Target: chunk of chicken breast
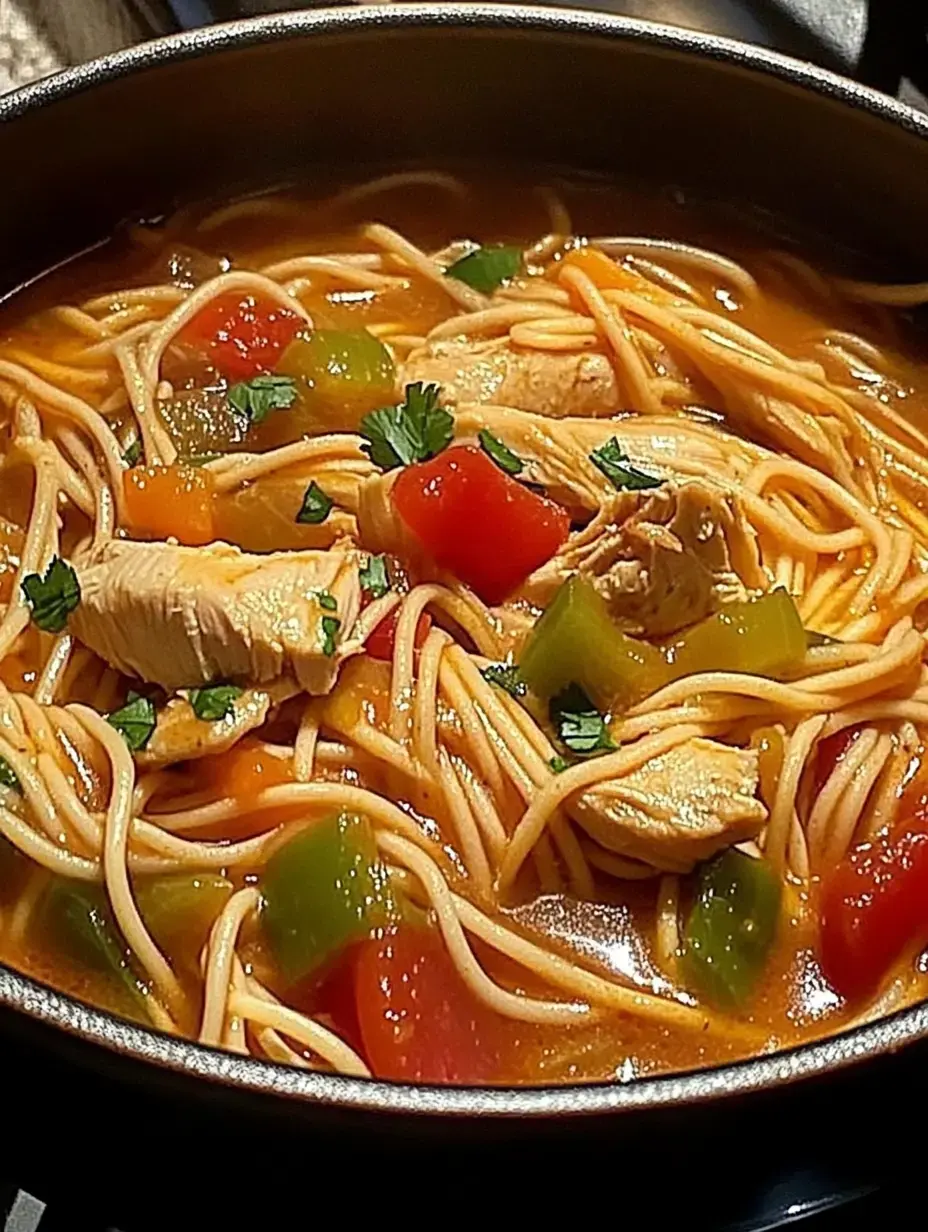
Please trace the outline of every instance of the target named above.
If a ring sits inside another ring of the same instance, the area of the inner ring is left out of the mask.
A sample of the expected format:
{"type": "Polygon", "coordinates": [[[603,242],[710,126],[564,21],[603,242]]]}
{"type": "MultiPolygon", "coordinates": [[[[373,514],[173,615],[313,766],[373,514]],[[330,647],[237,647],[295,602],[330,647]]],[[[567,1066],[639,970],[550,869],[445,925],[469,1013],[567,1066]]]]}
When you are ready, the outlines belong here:
{"type": "Polygon", "coordinates": [[[717,611],[725,603],[749,597],[750,592],[767,589],[767,580],[761,567],[755,533],[745,517],[738,498],[704,479],[667,482],[658,489],[617,493],[586,528],[571,537],[558,554],[529,578],[519,596],[538,606],[546,606],[560,584],[577,571],[590,578],[615,615],[631,633],[658,638],[669,635],[717,611]]]}
{"type": "Polygon", "coordinates": [[[158,710],[156,726],[147,745],[135,755],[137,763],[146,766],[160,766],[225,752],[242,737],[264,723],[271,707],[284,701],[298,690],[292,681],[278,681],[266,689],[247,688],[232,702],[230,712],[221,720],[202,720],[197,717],[189,700],[180,694],[172,697],[158,710]]]}
{"type": "Polygon", "coordinates": [[[492,403],[506,405],[548,417],[595,417],[615,414],[621,408],[619,391],[612,366],[605,355],[595,352],[562,353],[520,350],[504,339],[474,342],[455,339],[433,341],[410,353],[401,373],[402,384],[419,381],[437,383],[441,386],[443,403],[452,406],[462,403],[492,403]]]}
{"type": "Polygon", "coordinates": [[[337,655],[331,652],[333,642],[349,635],[361,605],[357,560],[352,549],[249,555],[221,542],[201,548],[113,540],[79,571],[82,598],[68,625],[73,635],[117,670],[174,691],[224,680],[258,685],[289,676],[307,693],[324,694],[333,686],[337,669],[337,655]]]}
{"type": "Polygon", "coordinates": [[[766,808],[756,796],[758,781],[758,756],[756,751],[730,747],[709,739],[694,737],[652,760],[625,777],[610,781],[586,792],[567,807],[572,818],[603,848],[669,872],[685,872],[723,848],[757,836],[766,820],[766,808]]]}

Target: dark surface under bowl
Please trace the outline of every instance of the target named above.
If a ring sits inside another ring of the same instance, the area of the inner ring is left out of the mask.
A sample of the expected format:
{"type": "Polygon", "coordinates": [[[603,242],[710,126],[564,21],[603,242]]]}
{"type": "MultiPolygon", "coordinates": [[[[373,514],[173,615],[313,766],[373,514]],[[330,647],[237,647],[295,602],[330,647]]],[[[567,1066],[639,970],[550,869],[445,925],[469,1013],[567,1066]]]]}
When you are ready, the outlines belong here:
{"type": "MultiPolygon", "coordinates": [[[[140,48],[64,74],[0,102],[0,163],[8,172],[0,199],[1,291],[107,235],[127,214],[160,214],[177,202],[310,176],[314,165],[395,167],[455,160],[548,165],[649,178],[781,217],[865,255],[870,269],[901,280],[928,278],[928,121],[886,98],[770,53],[691,33],[573,11],[386,6],[296,15],[213,29],[140,48]]],[[[341,1190],[348,1217],[370,1202],[389,1217],[425,1217],[417,1190],[398,1187],[414,1162],[425,1166],[417,1185],[438,1186],[471,1214],[504,1210],[533,1193],[551,1215],[559,1201],[637,1211],[639,1197],[664,1216],[683,1211],[689,1225],[754,1218],[757,1198],[779,1183],[784,1168],[814,1167],[837,1190],[865,1186],[905,1159],[907,1137],[898,1118],[925,1097],[928,1009],[918,1007],[872,1027],[787,1054],[711,1071],[613,1086],[514,1091],[429,1090],[310,1075],[220,1054],[129,1026],[0,968],[8,1163],[39,1196],[77,1176],[92,1202],[95,1184],[107,1186],[111,1220],[135,1229],[183,1225],[196,1213],[296,1211],[309,1217],[309,1198],[362,1170],[370,1188],[341,1190]],[[384,1187],[374,1176],[385,1169],[395,1178],[384,1187]],[[597,1197],[582,1197],[585,1177],[597,1197]]]]}

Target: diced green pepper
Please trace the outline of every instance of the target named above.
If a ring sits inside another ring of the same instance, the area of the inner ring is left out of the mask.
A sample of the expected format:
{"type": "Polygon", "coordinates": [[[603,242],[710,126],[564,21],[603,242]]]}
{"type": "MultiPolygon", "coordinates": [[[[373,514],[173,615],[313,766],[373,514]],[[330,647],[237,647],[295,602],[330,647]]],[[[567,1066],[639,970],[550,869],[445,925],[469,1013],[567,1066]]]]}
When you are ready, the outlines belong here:
{"type": "Polygon", "coordinates": [[[687,984],[712,1005],[728,1010],[743,1008],[762,972],[776,934],[782,885],[767,862],[730,849],[703,865],[699,874],[696,898],[685,926],[682,965],[687,984]]]}
{"type": "Polygon", "coordinates": [[[605,602],[589,581],[576,574],[562,585],[532,631],[519,662],[522,679],[537,696],[550,699],[572,683],[580,684],[587,694],[604,707],[625,707],[657,689],[667,679],[667,665],[661,652],[647,643],[632,638],[621,631],[611,617],[605,602]]]}
{"type": "Polygon", "coordinates": [[[40,917],[43,930],[58,951],[75,964],[110,978],[114,986],[128,996],[129,1001],[148,1018],[144,989],[132,966],[130,951],[122,938],[103,889],[97,885],[54,877],[43,899],[40,917]]]}
{"type": "Polygon", "coordinates": [[[717,613],[686,630],[667,651],[671,678],[676,679],[699,672],[724,671],[776,677],[803,659],[807,646],[806,634],[794,602],[785,590],[777,589],[757,599],[730,603],[717,613]]]}
{"type": "Polygon", "coordinates": [[[344,814],[313,823],[285,844],[268,862],[263,881],[263,925],[270,948],[287,981],[294,983],[305,978],[350,942],[369,937],[373,930],[386,924],[393,911],[388,875],[377,857],[375,841],[369,823],[360,817],[344,814]]]}
{"type": "Polygon", "coordinates": [[[297,384],[297,396],[289,411],[268,422],[268,428],[294,439],[306,431],[356,430],[363,415],[375,408],[395,401],[396,372],[392,358],[386,347],[368,331],[315,330],[307,336],[294,339],[282,354],[276,368],[277,374],[293,377],[297,384]]]}
{"type": "Polygon", "coordinates": [[[208,873],[178,873],[137,879],[133,886],[138,907],[146,926],[159,947],[172,961],[194,963],[208,936],[213,923],[234,891],[232,882],[220,874],[208,873]]]}

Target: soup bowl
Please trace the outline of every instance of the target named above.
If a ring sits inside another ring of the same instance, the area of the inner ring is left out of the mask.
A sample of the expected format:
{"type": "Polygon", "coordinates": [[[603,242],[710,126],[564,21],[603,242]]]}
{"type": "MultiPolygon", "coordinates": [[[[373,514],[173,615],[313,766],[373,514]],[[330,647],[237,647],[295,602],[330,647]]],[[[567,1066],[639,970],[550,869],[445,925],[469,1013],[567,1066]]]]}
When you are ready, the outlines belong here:
{"type": "MultiPolygon", "coordinates": [[[[60,74],[0,100],[0,157],[10,176],[0,199],[4,293],[104,238],[125,217],[160,215],[177,203],[305,178],[313,167],[404,167],[433,162],[541,165],[668,183],[776,219],[854,251],[870,273],[912,281],[928,276],[928,118],[864,87],[767,51],[688,31],[577,11],[449,4],[312,11],[221,26],[148,44],[60,74]]],[[[816,1043],[728,1066],[627,1082],[551,1088],[438,1089],[310,1073],[212,1050],[119,1020],[15,972],[0,967],[0,1012],[8,1106],[19,1122],[8,1149],[40,1194],[63,1178],[105,1177],[113,1218],[144,1228],[201,1209],[270,1212],[280,1195],[230,1184],[228,1169],[245,1152],[295,1165],[310,1151],[334,1179],[348,1158],[397,1170],[412,1157],[463,1184],[476,1157],[496,1165],[502,1143],[519,1169],[548,1157],[568,1165],[621,1152],[625,1167],[644,1177],[672,1157],[679,1182],[660,1197],[664,1207],[742,1216],[787,1167],[814,1165],[843,1192],[855,1175],[862,1185],[905,1156],[905,1134],[878,1132],[924,1094],[928,1007],[922,1005],[816,1043]],[[224,1169],[217,1187],[154,1185],[168,1138],[171,1164],[224,1169]],[[57,1142],[55,1168],[37,1145],[57,1142]]]]}

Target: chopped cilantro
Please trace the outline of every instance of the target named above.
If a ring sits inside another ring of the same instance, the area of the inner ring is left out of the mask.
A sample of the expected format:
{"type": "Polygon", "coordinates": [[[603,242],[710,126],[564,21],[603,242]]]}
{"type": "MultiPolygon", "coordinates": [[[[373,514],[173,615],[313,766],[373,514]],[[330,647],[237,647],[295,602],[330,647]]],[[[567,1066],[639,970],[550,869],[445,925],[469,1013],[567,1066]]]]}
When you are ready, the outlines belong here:
{"type": "Polygon", "coordinates": [[[0,785],[13,790],[22,795],[22,787],[18,777],[8,762],[5,758],[0,757],[0,785]]]}
{"type": "Polygon", "coordinates": [[[155,728],[156,721],[154,704],[150,698],[131,693],[125,705],[107,716],[108,721],[123,737],[130,750],[135,751],[143,750],[147,745],[155,728]]]}
{"type": "Polygon", "coordinates": [[[374,464],[385,470],[434,457],[449,445],[453,436],[453,416],[439,405],[440,390],[438,385],[418,382],[406,386],[404,402],[398,406],[384,407],[368,413],[362,418],[359,431],[368,443],[362,447],[374,464]]]}
{"type": "Polygon", "coordinates": [[[329,616],[323,616],[321,622],[323,640],[322,653],[327,656],[331,656],[335,654],[337,636],[341,622],[337,617],[329,616]]]}
{"type": "Polygon", "coordinates": [[[492,244],[480,247],[462,257],[445,270],[445,276],[454,278],[483,293],[490,294],[499,286],[519,273],[523,262],[522,250],[514,245],[492,244]]]}
{"type": "Polygon", "coordinates": [[[525,695],[527,687],[521,677],[518,666],[514,664],[495,663],[488,665],[481,670],[481,674],[488,682],[502,689],[517,699],[525,695]]]}
{"type": "Polygon", "coordinates": [[[661,486],[664,480],[641,471],[634,466],[623,452],[616,437],[612,438],[590,454],[590,459],[617,490],[644,490],[661,486]]]}
{"type": "Polygon", "coordinates": [[[57,633],[64,629],[69,614],[80,604],[81,592],[79,580],[73,567],[56,556],[52,559],[44,576],[30,573],[22,582],[22,588],[34,622],[42,631],[57,633]]]}
{"type": "Polygon", "coordinates": [[[247,381],[235,384],[228,390],[227,399],[233,409],[244,416],[253,424],[261,423],[272,410],[287,409],[295,402],[297,395],[296,381],[291,377],[273,374],[260,374],[247,381]]]}
{"type": "Polygon", "coordinates": [[[549,706],[550,717],[560,741],[567,749],[576,754],[587,755],[606,751],[615,747],[608,731],[604,717],[598,712],[582,688],[572,683],[563,691],[551,699],[549,706]]]}
{"type": "Polygon", "coordinates": [[[333,506],[333,501],[319,486],[316,482],[312,481],[306,489],[300,509],[296,516],[296,522],[303,524],[319,524],[325,521],[333,506]]]}
{"type": "Polygon", "coordinates": [[[478,434],[479,443],[484,451],[503,471],[511,476],[518,476],[524,468],[524,462],[500,440],[486,429],[481,429],[478,434]]]}
{"type": "Polygon", "coordinates": [[[226,684],[210,686],[191,690],[189,696],[190,703],[197,718],[210,721],[223,720],[234,712],[234,702],[243,692],[242,687],[226,684]]]}
{"type": "Polygon", "coordinates": [[[362,589],[371,595],[373,599],[379,599],[391,589],[391,585],[387,569],[385,555],[368,556],[367,563],[360,569],[359,579],[362,589]]]}

